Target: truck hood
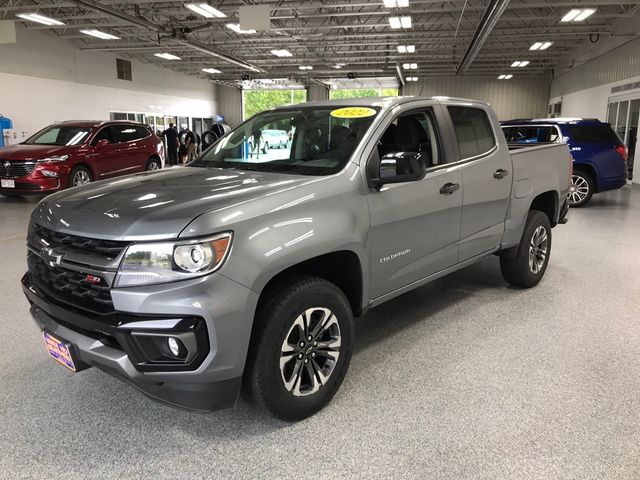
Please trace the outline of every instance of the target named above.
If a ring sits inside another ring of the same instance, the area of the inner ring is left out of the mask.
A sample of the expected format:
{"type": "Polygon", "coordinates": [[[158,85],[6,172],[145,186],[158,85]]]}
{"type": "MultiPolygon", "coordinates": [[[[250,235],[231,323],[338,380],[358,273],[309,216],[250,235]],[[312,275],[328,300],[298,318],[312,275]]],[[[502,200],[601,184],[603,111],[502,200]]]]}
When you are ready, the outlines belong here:
{"type": "Polygon", "coordinates": [[[32,214],[33,220],[47,228],[85,237],[118,240],[154,240],[178,237],[180,233],[193,219],[206,212],[221,210],[274,193],[284,189],[289,190],[309,181],[310,177],[295,175],[227,169],[217,169],[184,167],[132,175],[59,192],[42,200],[32,214]]]}
{"type": "Polygon", "coordinates": [[[67,154],[74,147],[47,145],[31,145],[19,144],[17,145],[13,145],[0,149],[0,160],[23,161],[31,161],[46,158],[51,156],[67,154]]]}

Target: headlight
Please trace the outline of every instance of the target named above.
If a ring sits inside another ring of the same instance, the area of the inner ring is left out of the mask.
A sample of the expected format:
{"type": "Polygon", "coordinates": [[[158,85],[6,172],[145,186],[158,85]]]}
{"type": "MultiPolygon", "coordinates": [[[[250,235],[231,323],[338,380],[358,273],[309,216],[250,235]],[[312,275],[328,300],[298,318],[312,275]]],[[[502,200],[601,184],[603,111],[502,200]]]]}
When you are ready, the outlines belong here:
{"type": "Polygon", "coordinates": [[[121,262],[114,287],[124,287],[165,283],[197,277],[210,274],[221,266],[226,258],[230,249],[232,238],[232,232],[228,232],[203,240],[199,240],[156,243],[142,243],[129,246],[121,262]]]}
{"type": "Polygon", "coordinates": [[[37,163],[54,163],[66,161],[69,157],[69,155],[62,155],[60,156],[53,156],[42,159],[37,160],[37,163]]]}

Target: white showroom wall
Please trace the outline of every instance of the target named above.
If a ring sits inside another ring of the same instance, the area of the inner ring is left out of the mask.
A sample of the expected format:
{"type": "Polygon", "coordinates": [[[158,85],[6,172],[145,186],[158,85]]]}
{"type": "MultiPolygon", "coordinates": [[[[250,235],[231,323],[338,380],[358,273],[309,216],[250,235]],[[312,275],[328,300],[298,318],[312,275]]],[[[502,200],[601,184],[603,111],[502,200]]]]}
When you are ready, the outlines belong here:
{"type": "Polygon", "coordinates": [[[75,48],[72,43],[49,36],[37,30],[27,29],[17,26],[17,43],[0,45],[0,114],[13,119],[15,130],[29,134],[52,122],[73,119],[109,119],[110,111],[121,111],[173,116],[208,117],[217,114],[215,99],[215,85],[205,80],[180,74],[171,70],[132,60],[132,81],[118,80],[116,73],[116,56],[110,53],[85,51],[75,48]]]}
{"type": "Polygon", "coordinates": [[[613,88],[630,83],[640,82],[640,76],[637,76],[615,82],[607,83],[599,86],[568,93],[564,95],[552,97],[550,103],[562,102],[562,108],[561,115],[564,117],[578,117],[597,118],[603,121],[607,121],[607,107],[610,100],[615,101],[618,97],[625,98],[630,95],[636,94],[640,98],[640,88],[611,93],[613,88]]]}
{"type": "Polygon", "coordinates": [[[487,102],[494,108],[500,120],[537,117],[546,115],[547,105],[549,97],[549,81],[541,78],[520,78],[516,76],[510,80],[499,80],[495,77],[482,77],[443,77],[425,78],[417,82],[408,82],[402,92],[404,95],[443,96],[466,98],[487,102]]]}
{"type": "Polygon", "coordinates": [[[585,63],[559,76],[552,81],[550,97],[550,103],[562,102],[561,115],[567,117],[582,117],[597,118],[606,122],[607,116],[607,107],[610,98],[637,93],[640,97],[640,89],[612,92],[612,88],[640,81],[640,39],[630,42],[596,57],[585,63]]]}

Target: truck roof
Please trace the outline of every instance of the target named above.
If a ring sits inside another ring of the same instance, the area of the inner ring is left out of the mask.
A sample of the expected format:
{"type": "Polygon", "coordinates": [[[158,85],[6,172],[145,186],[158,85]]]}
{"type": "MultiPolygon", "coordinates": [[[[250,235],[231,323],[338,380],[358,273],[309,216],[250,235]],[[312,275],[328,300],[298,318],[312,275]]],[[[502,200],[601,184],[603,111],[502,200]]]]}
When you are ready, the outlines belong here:
{"type": "Polygon", "coordinates": [[[389,107],[417,100],[424,100],[438,102],[446,102],[450,101],[477,104],[488,105],[487,103],[475,100],[461,98],[442,96],[433,96],[429,97],[423,96],[394,96],[392,97],[366,97],[345,99],[331,100],[312,101],[299,104],[278,107],[278,109],[294,109],[302,105],[307,106],[330,107],[350,106],[379,107],[389,107]]]}

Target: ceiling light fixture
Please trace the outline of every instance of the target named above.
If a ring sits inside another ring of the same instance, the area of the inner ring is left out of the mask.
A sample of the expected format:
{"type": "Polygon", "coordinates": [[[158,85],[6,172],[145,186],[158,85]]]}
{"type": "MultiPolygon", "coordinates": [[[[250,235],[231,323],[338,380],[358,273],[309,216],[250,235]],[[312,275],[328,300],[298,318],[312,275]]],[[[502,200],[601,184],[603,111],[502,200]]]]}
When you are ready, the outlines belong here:
{"type": "Polygon", "coordinates": [[[279,49],[281,50],[275,49],[277,50],[271,50],[270,52],[274,55],[278,57],[291,57],[293,56],[291,52],[285,49],[279,49]]]}
{"type": "Polygon", "coordinates": [[[527,61],[514,61],[511,65],[512,68],[521,67],[519,68],[525,67],[531,62],[527,61]]]}
{"type": "Polygon", "coordinates": [[[239,34],[253,34],[257,33],[255,29],[243,30],[241,29],[239,24],[237,23],[230,23],[225,26],[228,28],[239,34]]]}
{"type": "Polygon", "coordinates": [[[502,74],[503,75],[499,75],[498,78],[500,80],[506,79],[505,78],[506,75],[502,74]]]}
{"type": "Polygon", "coordinates": [[[346,66],[346,64],[340,63],[338,64],[336,64],[332,67],[336,69],[340,69],[346,66]]]}
{"type": "Polygon", "coordinates": [[[401,17],[393,16],[389,18],[389,23],[392,29],[398,29],[402,28],[407,29],[412,27],[412,18],[409,16],[403,16],[401,17]]]}
{"type": "Polygon", "coordinates": [[[409,0],[383,0],[383,3],[386,8],[405,8],[409,6],[409,0]]]}
{"type": "Polygon", "coordinates": [[[185,4],[185,7],[198,14],[207,18],[222,18],[226,17],[226,14],[208,4],[204,3],[200,3],[196,4],[193,3],[189,4],[185,4]]]}
{"type": "Polygon", "coordinates": [[[513,75],[512,74],[508,74],[506,75],[505,75],[504,79],[507,80],[511,79],[512,77],[513,79],[513,75]]]}
{"type": "Polygon", "coordinates": [[[86,30],[82,29],[84,30],[80,30],[81,33],[98,38],[105,40],[117,40],[121,38],[105,32],[96,29],[86,30]]]}
{"type": "Polygon", "coordinates": [[[313,70],[313,66],[305,65],[307,66],[299,66],[298,68],[301,70],[313,70]]]}
{"type": "Polygon", "coordinates": [[[416,63],[404,63],[403,65],[403,69],[408,70],[417,70],[418,67],[416,63]]]}
{"type": "Polygon", "coordinates": [[[406,77],[406,81],[411,82],[416,82],[418,81],[418,77],[406,77]]]}
{"type": "Polygon", "coordinates": [[[23,19],[32,21],[49,26],[60,25],[65,25],[64,22],[48,17],[34,13],[23,13],[15,15],[23,19]]]}
{"type": "Polygon", "coordinates": [[[206,73],[213,74],[221,73],[221,71],[217,69],[213,68],[203,68],[202,71],[206,73]]]}
{"type": "Polygon", "coordinates": [[[585,8],[583,9],[571,9],[568,13],[564,15],[560,21],[564,23],[571,22],[576,22],[583,21],[590,16],[596,12],[596,9],[592,8],[585,8]]]}
{"type": "Polygon", "coordinates": [[[165,53],[167,52],[163,53],[155,53],[154,55],[157,57],[162,58],[166,60],[181,60],[181,58],[177,56],[170,53],[165,53]]]}
{"type": "Polygon", "coordinates": [[[399,53],[415,53],[416,49],[415,50],[415,45],[399,45],[397,48],[399,53]]]}
{"type": "Polygon", "coordinates": [[[548,41],[546,42],[536,42],[532,44],[529,50],[545,50],[549,48],[553,43],[548,41]]]}

